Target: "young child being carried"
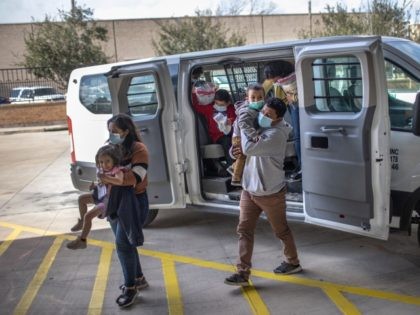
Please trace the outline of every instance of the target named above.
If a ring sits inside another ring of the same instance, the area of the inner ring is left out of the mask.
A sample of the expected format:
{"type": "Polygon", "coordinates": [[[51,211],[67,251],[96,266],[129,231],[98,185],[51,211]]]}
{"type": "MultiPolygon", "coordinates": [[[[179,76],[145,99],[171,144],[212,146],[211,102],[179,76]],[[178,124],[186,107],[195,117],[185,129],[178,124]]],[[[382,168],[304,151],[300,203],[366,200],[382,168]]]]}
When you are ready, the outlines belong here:
{"type": "MultiPolygon", "coordinates": [[[[105,185],[99,182],[96,186],[94,184],[92,196],[95,206],[84,215],[81,235],[76,238],[76,240],[70,241],[66,246],[70,249],[84,249],[87,245],[86,239],[91,229],[92,221],[95,217],[101,218],[105,218],[109,194],[112,185],[105,185]]],[[[95,157],[95,162],[100,174],[105,174],[114,177],[115,184],[123,184],[123,168],[119,166],[121,158],[121,153],[119,147],[110,144],[104,146],[99,149],[95,157]]]]}
{"type": "MultiPolygon", "coordinates": [[[[247,96],[245,101],[236,102],[234,106],[235,106],[237,118],[233,126],[232,143],[232,150],[234,150],[241,147],[241,129],[248,138],[256,138],[257,136],[256,129],[246,127],[249,125],[243,122],[251,120],[255,121],[258,116],[258,114],[264,105],[265,92],[263,86],[259,84],[253,84],[248,86],[247,91],[247,96]]],[[[245,163],[246,157],[245,155],[241,154],[232,165],[232,176],[231,185],[236,186],[241,186],[242,175],[245,163]]]]}

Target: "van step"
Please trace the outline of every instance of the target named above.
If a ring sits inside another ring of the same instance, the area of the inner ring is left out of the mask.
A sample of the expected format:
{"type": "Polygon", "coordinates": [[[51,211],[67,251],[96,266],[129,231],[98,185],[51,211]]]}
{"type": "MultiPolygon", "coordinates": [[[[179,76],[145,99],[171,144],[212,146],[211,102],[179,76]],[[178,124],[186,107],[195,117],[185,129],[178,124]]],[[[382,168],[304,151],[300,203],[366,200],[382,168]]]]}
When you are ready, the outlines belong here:
{"type": "Polygon", "coordinates": [[[229,191],[231,186],[230,185],[231,177],[204,177],[202,180],[204,192],[208,193],[227,194],[228,194],[229,191]]]}

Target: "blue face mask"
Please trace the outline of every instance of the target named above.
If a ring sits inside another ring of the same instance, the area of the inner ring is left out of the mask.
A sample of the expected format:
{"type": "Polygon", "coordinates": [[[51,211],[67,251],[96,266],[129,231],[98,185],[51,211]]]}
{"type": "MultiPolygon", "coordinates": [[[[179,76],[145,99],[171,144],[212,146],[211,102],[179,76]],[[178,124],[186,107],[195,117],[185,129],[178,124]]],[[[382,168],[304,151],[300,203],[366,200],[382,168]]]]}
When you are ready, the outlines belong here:
{"type": "Polygon", "coordinates": [[[217,112],[224,112],[228,109],[227,108],[226,106],[214,104],[213,107],[217,112]]]}
{"type": "Polygon", "coordinates": [[[249,106],[250,108],[255,110],[260,111],[261,109],[264,105],[264,100],[259,100],[261,101],[253,102],[249,102],[249,106]]]}
{"type": "Polygon", "coordinates": [[[273,121],[272,119],[264,115],[260,112],[258,118],[258,122],[259,126],[263,128],[267,128],[271,127],[271,125],[273,121]]]}
{"type": "Polygon", "coordinates": [[[121,144],[125,139],[125,137],[121,137],[118,133],[110,133],[109,140],[110,143],[113,144],[118,145],[116,144],[121,144]]]}

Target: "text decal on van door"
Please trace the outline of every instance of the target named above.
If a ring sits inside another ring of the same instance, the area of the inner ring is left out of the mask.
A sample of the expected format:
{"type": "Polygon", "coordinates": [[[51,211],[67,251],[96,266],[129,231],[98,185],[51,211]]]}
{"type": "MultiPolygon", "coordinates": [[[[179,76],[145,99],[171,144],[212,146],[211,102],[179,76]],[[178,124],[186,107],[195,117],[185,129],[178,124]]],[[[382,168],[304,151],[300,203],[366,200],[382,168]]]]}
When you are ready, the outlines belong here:
{"type": "Polygon", "coordinates": [[[390,153],[391,169],[394,170],[398,170],[399,168],[398,157],[399,153],[399,149],[397,148],[390,148],[390,153]]]}

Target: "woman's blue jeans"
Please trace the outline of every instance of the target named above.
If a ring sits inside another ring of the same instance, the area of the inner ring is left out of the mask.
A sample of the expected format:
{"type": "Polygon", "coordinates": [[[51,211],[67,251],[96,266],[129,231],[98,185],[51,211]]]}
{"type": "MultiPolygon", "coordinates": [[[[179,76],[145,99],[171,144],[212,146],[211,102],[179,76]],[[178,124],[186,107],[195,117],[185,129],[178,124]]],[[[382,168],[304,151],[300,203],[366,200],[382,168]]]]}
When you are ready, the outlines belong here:
{"type": "MultiPolygon", "coordinates": [[[[111,227],[115,236],[115,241],[117,254],[121,265],[124,277],[124,285],[127,287],[133,287],[135,284],[135,279],[143,276],[142,270],[139,257],[138,251],[136,246],[131,245],[124,230],[119,222],[118,218],[110,222],[111,227]]],[[[137,199],[139,204],[139,209],[136,211],[140,211],[143,225],[146,220],[149,208],[148,202],[147,193],[143,193],[141,194],[136,194],[137,199]]]]}

